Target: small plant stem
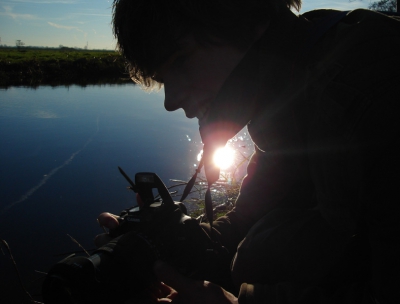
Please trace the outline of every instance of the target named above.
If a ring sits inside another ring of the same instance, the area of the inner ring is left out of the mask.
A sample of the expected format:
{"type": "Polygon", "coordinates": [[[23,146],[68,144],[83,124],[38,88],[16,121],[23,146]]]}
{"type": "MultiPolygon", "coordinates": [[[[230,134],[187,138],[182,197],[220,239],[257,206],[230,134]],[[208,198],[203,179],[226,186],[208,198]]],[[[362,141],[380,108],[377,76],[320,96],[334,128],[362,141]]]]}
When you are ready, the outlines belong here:
{"type": "Polygon", "coordinates": [[[66,235],[71,238],[71,240],[77,244],[87,255],[87,256],[91,256],[90,255],[85,249],[78,241],[68,234],[66,235]]]}
{"type": "MultiPolygon", "coordinates": [[[[0,238],[2,245],[6,248],[8,252],[13,265],[15,271],[17,275],[20,285],[22,289],[29,298],[29,299],[31,303],[42,304],[41,302],[38,302],[34,300],[30,294],[26,289],[24,286],[21,276],[19,271],[15,260],[13,256],[10,248],[8,244],[5,240],[1,239],[0,238]]],[[[2,251],[5,256],[3,249],[2,251]]]]}

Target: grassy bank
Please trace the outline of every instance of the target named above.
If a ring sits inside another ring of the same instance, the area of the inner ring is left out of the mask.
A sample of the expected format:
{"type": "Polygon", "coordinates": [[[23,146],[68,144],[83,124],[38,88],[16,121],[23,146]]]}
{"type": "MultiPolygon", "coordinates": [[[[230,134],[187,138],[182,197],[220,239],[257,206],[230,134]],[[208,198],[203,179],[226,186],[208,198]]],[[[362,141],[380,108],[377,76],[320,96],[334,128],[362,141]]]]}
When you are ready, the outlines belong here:
{"type": "Polygon", "coordinates": [[[52,49],[48,49],[26,48],[22,49],[12,48],[0,48],[0,87],[23,85],[35,86],[42,85],[65,85],[76,84],[81,85],[130,82],[125,71],[123,58],[117,53],[113,51],[77,50],[68,48],[52,49]]]}

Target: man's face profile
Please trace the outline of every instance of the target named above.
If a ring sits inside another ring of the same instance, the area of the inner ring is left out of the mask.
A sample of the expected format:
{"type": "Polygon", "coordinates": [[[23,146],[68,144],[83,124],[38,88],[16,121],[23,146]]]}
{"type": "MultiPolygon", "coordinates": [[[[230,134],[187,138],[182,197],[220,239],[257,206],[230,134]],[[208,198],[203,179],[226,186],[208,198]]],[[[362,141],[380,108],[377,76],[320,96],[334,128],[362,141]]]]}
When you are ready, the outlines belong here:
{"type": "Polygon", "coordinates": [[[217,95],[223,83],[240,60],[243,55],[241,51],[236,48],[230,46],[206,44],[197,42],[193,35],[188,35],[179,41],[181,49],[169,57],[156,74],[155,79],[164,83],[165,99],[164,105],[167,111],[172,111],[182,108],[188,118],[192,118],[196,117],[200,120],[205,119],[211,102],[217,95]]]}

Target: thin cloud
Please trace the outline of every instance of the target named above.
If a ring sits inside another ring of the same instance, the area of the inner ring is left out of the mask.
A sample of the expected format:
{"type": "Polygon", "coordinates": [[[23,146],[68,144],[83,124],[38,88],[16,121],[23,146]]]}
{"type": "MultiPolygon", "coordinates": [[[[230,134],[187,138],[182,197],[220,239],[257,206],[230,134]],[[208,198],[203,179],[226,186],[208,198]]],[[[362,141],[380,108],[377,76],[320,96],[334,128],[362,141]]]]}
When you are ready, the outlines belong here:
{"type": "Polygon", "coordinates": [[[80,1],[72,0],[13,0],[13,2],[22,3],[42,4],[75,4],[79,2],[80,1]]]}
{"type": "Polygon", "coordinates": [[[70,30],[76,30],[76,31],[84,33],[84,31],[77,27],[71,26],[67,26],[54,23],[50,22],[47,22],[50,26],[61,29],[70,30]]]}
{"type": "Polygon", "coordinates": [[[34,15],[30,14],[20,14],[14,13],[12,7],[10,6],[3,6],[4,12],[0,12],[0,15],[10,17],[15,20],[19,19],[26,20],[33,20],[38,19],[38,17],[34,15]]]}
{"type": "Polygon", "coordinates": [[[111,17],[112,16],[111,14],[107,14],[93,13],[76,13],[73,15],[89,16],[107,17],[111,17]]]}

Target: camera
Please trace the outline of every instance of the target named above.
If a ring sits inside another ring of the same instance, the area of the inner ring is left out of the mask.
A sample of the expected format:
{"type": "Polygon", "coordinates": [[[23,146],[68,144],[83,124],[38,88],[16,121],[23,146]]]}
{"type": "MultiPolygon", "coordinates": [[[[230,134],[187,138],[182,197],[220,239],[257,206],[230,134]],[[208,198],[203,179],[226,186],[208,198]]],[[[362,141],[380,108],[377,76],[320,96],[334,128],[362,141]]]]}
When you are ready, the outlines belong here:
{"type": "MultiPolygon", "coordinates": [[[[153,270],[153,265],[156,260],[160,259],[168,263],[186,276],[198,279],[208,279],[207,274],[216,273],[214,267],[220,267],[223,261],[227,260],[223,253],[223,247],[216,244],[203,229],[196,219],[192,218],[187,215],[186,207],[180,202],[174,202],[168,190],[156,173],[144,172],[135,174],[135,183],[119,168],[121,172],[132,186],[128,187],[138,193],[142,202],[141,206],[126,209],[121,212],[119,220],[119,226],[111,236],[116,237],[107,244],[93,252],[91,256],[78,256],[74,254],[62,260],[53,266],[47,274],[42,287],[43,300],[46,304],[59,303],[122,303],[128,299],[138,296],[156,280],[153,270]],[[158,196],[154,196],[153,189],[158,190],[158,196]]],[[[218,282],[218,277],[213,279],[218,282]]]]}

